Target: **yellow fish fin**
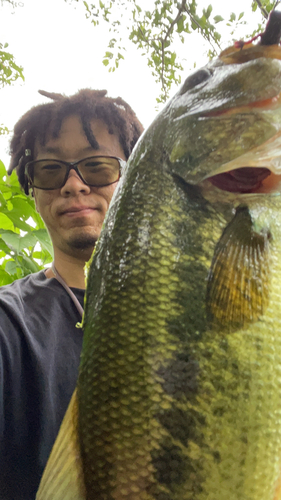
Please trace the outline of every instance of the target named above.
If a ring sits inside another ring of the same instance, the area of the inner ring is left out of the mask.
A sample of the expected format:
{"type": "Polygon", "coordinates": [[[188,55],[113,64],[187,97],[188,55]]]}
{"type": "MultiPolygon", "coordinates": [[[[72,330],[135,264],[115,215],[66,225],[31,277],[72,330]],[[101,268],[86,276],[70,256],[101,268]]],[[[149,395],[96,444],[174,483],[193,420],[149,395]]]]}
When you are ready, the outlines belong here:
{"type": "Polygon", "coordinates": [[[256,321],[263,315],[268,303],[269,287],[269,244],[271,236],[268,230],[264,229],[258,232],[254,228],[249,211],[246,207],[241,207],[237,211],[233,220],[228,224],[216,246],[208,280],[206,304],[210,323],[214,326],[228,330],[234,330],[256,321]]]}
{"type": "Polygon", "coordinates": [[[36,497],[36,500],[86,500],[86,493],[83,475],[82,462],[80,454],[80,449],[78,437],[78,412],[77,393],[75,389],[60,429],[59,433],[54,445],[42,477],[36,497]]]}

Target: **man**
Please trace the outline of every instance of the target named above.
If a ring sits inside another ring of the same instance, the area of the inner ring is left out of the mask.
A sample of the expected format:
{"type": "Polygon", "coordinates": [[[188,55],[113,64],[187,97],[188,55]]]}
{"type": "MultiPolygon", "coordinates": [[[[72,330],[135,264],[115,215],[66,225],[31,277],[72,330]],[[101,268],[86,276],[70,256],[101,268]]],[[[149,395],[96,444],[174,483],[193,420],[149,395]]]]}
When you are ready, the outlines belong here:
{"type": "Polygon", "coordinates": [[[84,266],[90,257],[100,233],[104,218],[124,164],[143,129],[131,108],[121,99],[110,99],[104,91],[84,90],[69,98],[53,94],[54,101],[33,108],[22,117],[16,125],[11,143],[11,157],[10,172],[16,167],[20,183],[27,194],[31,190],[38,211],[43,218],[52,240],[54,252],[54,263],[53,267],[22,279],[0,289],[0,499],[11,500],[34,500],[40,479],[63,417],[76,384],[82,340],[82,331],[75,326],[81,319],[80,312],[85,289],[84,266]]]}

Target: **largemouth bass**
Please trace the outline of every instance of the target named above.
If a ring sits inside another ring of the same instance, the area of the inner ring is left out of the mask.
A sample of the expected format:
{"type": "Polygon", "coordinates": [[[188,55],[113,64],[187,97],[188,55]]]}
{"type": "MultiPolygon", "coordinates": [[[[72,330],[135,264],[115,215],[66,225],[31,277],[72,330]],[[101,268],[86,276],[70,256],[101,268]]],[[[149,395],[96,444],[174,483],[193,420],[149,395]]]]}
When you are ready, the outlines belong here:
{"type": "Polygon", "coordinates": [[[254,45],[237,50],[233,47],[222,53],[219,58],[190,76],[141,138],[128,163],[107,215],[106,222],[89,268],[84,321],[84,342],[78,386],[64,421],[37,495],[37,499],[140,500],[276,500],[281,498],[281,142],[281,48],[276,45],[266,47],[254,45]],[[70,427],[74,441],[69,440],[70,427]]]}

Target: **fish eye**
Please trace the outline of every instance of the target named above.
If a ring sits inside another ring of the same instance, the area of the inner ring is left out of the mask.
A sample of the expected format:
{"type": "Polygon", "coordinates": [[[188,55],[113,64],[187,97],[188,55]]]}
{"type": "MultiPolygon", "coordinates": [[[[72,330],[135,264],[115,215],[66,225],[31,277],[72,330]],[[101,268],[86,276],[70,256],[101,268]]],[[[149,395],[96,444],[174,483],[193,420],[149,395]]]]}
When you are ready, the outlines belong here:
{"type": "Polygon", "coordinates": [[[212,76],[212,72],[209,70],[205,68],[203,68],[188,77],[183,84],[183,85],[179,93],[182,95],[189,90],[193,89],[193,88],[207,80],[212,76]]]}

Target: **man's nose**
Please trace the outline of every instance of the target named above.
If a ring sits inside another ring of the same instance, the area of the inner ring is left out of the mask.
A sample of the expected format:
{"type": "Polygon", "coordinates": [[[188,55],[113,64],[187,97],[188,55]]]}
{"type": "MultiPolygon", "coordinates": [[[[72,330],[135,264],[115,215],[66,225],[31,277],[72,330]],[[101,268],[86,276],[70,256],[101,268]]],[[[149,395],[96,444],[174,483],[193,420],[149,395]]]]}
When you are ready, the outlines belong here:
{"type": "Polygon", "coordinates": [[[86,185],[75,171],[74,169],[71,169],[65,184],[64,185],[61,189],[61,194],[65,196],[70,195],[72,195],[80,192],[86,194],[90,193],[90,186],[86,185]]]}

